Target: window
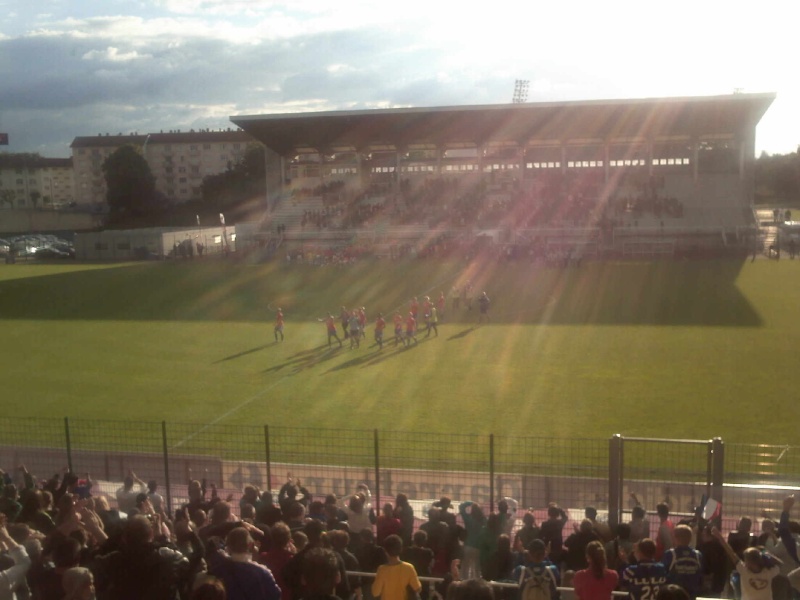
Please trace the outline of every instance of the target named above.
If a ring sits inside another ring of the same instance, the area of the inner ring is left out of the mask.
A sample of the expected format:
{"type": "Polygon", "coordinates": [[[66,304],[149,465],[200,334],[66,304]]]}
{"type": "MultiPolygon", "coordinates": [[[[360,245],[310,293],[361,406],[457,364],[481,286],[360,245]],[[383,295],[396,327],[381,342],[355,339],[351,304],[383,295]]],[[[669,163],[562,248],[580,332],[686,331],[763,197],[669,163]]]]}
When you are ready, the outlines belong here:
{"type": "Polygon", "coordinates": [[[116,246],[118,250],[130,250],[131,248],[130,242],[118,242],[116,246]]]}
{"type": "Polygon", "coordinates": [[[204,150],[209,150],[211,149],[211,145],[207,143],[202,145],[204,150]]]}
{"type": "Polygon", "coordinates": [[[190,145],[190,151],[196,151],[198,148],[199,147],[195,144],[191,144],[193,145],[190,145]]]}
{"type": "Polygon", "coordinates": [[[186,173],[186,167],[179,167],[178,170],[179,173],[186,173]]]}
{"type": "Polygon", "coordinates": [[[180,178],[179,179],[179,183],[185,183],[187,182],[187,178],[186,177],[182,177],[180,178]]]}
{"type": "Polygon", "coordinates": [[[171,167],[166,167],[165,170],[165,172],[169,174],[173,173],[173,168],[171,167]]]}
{"type": "Polygon", "coordinates": [[[198,174],[199,174],[200,170],[198,166],[192,166],[191,169],[191,173],[198,174]]]}
{"type": "Polygon", "coordinates": [[[233,149],[238,150],[240,149],[241,145],[242,144],[236,143],[234,144],[233,145],[233,149]]]}
{"type": "Polygon", "coordinates": [[[109,246],[107,242],[95,242],[95,250],[108,250],[109,246]]]}
{"type": "Polygon", "coordinates": [[[16,180],[16,184],[18,185],[22,185],[24,184],[24,180],[21,178],[17,178],[16,180]]]}

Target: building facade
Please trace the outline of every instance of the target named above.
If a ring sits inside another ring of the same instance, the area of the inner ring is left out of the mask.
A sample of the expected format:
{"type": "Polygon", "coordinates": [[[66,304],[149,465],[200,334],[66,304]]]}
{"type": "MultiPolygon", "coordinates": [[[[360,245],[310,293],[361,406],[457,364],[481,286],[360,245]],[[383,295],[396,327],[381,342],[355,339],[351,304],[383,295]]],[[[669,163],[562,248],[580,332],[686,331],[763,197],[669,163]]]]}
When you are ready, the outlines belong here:
{"type": "Polygon", "coordinates": [[[255,141],[243,131],[230,129],[221,131],[204,130],[200,131],[121,135],[105,135],[78,137],[71,144],[75,176],[76,195],[78,204],[93,205],[105,204],[106,188],[102,167],[104,160],[119,147],[129,144],[138,147],[149,165],[156,182],[156,189],[172,202],[183,202],[199,199],[202,193],[203,177],[223,172],[243,157],[248,145],[255,141]]]}
{"type": "Polygon", "coordinates": [[[0,208],[62,208],[71,204],[74,200],[73,168],[71,159],[46,158],[33,154],[0,154],[0,208]]]}

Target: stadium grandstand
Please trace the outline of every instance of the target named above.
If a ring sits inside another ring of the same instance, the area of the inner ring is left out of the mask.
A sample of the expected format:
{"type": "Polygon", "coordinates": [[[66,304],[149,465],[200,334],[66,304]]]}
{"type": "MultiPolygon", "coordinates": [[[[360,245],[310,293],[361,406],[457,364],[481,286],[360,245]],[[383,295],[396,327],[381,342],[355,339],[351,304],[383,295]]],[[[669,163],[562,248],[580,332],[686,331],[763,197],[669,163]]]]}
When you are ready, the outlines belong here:
{"type": "Polygon", "coordinates": [[[569,255],[669,255],[707,250],[753,249],[757,222],[753,217],[755,127],[775,98],[773,93],[698,97],[585,101],[234,116],[230,120],[267,147],[268,208],[256,237],[274,238],[277,232],[285,243],[324,239],[333,245],[359,231],[374,242],[379,253],[403,240],[418,246],[434,237],[463,239],[479,234],[490,235],[494,242],[534,256],[569,255]]]}

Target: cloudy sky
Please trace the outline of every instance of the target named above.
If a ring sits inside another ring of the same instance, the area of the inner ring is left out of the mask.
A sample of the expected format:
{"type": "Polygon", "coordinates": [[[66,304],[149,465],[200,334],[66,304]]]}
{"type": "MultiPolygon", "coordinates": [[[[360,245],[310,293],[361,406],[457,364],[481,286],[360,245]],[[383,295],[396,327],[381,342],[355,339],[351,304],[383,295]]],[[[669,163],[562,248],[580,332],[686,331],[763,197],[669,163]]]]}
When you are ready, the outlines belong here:
{"type": "Polygon", "coordinates": [[[713,0],[673,0],[668,3],[616,0],[454,2],[449,0],[404,0],[400,2],[338,0],[0,0],[0,130],[10,133],[9,151],[30,151],[53,157],[70,156],[69,144],[76,135],[228,127],[230,115],[341,109],[510,103],[516,78],[530,80],[529,102],[541,101],[727,94],[738,88],[746,92],[777,92],[778,97],[757,129],[757,152],[791,152],[800,144],[800,77],[797,72],[796,7],[789,0],[765,0],[743,3],[713,0]]]}

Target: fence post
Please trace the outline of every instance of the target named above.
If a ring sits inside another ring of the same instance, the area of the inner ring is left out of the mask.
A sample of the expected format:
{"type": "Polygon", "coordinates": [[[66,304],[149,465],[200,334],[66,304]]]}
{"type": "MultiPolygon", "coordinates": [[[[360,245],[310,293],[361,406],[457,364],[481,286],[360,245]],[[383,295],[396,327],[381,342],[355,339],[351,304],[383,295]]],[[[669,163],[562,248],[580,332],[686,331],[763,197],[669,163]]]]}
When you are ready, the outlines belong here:
{"type": "Polygon", "coordinates": [[[608,501],[609,505],[608,516],[608,523],[613,531],[621,521],[622,515],[622,490],[623,446],[623,437],[619,434],[615,434],[609,439],[608,492],[608,501]]]}
{"type": "Polygon", "coordinates": [[[721,504],[723,500],[723,495],[724,475],[725,471],[724,466],[724,443],[721,438],[717,437],[712,439],[712,466],[711,489],[711,497],[721,504]]]}
{"type": "Polygon", "coordinates": [[[490,434],[489,439],[489,479],[490,513],[493,513],[495,508],[494,491],[494,434],[490,434]]]}
{"type": "Polygon", "coordinates": [[[266,489],[272,496],[271,487],[271,453],[269,431],[269,426],[264,424],[265,455],[266,463],[266,479],[267,477],[266,489]]]}
{"type": "Polygon", "coordinates": [[[162,431],[163,453],[165,479],[167,514],[173,515],[170,477],[168,453],[167,430],[166,425],[166,421],[162,421],[162,431]]]}
{"type": "Polygon", "coordinates": [[[375,476],[375,501],[378,507],[375,514],[380,514],[379,510],[381,505],[380,494],[380,473],[379,450],[379,443],[378,430],[374,428],[374,442],[375,476]]]}
{"type": "Polygon", "coordinates": [[[71,439],[70,433],[69,418],[65,416],[64,420],[65,430],[65,436],[68,468],[71,473],[74,473],[72,456],[71,439]]]}

